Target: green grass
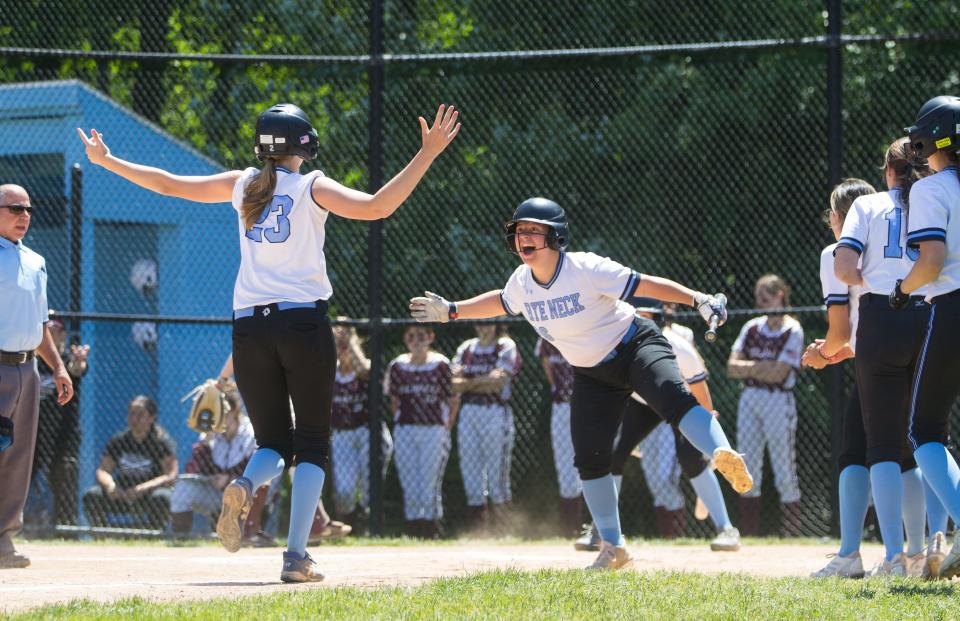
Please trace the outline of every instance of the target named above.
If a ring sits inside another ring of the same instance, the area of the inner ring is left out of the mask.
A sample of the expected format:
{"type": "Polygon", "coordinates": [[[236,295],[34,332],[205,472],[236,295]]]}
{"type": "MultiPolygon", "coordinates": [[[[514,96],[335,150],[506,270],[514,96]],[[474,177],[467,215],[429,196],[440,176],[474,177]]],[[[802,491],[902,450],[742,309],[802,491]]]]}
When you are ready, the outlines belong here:
{"type": "Polygon", "coordinates": [[[226,619],[432,619],[583,619],[588,620],[679,619],[751,621],[761,619],[784,621],[818,619],[848,619],[858,621],[881,619],[960,619],[960,592],[950,583],[924,583],[908,579],[853,581],[797,579],[763,579],[731,574],[714,576],[674,573],[595,573],[577,570],[534,572],[498,571],[435,581],[417,588],[364,590],[353,588],[320,588],[256,597],[160,605],[137,598],[106,604],[85,601],[39,609],[11,619],[195,619],[215,621],[226,619]]]}

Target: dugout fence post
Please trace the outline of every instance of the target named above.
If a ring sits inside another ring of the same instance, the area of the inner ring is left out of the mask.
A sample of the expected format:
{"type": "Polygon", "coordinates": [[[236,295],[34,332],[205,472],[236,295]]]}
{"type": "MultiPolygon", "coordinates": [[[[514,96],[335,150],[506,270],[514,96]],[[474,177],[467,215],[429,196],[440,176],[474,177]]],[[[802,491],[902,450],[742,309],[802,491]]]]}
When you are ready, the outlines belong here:
{"type": "MultiPolygon", "coordinates": [[[[842,178],[843,137],[842,106],[842,0],[827,0],[828,27],[826,40],[827,44],[827,140],[828,162],[828,193],[842,178]]],[[[845,378],[844,363],[830,366],[829,372],[828,407],[830,414],[831,483],[830,488],[830,528],[832,536],[839,536],[839,497],[838,493],[840,440],[842,433],[842,422],[845,406],[845,378]]]]}
{"type": "MultiPolygon", "coordinates": [[[[370,223],[368,231],[368,249],[369,347],[371,366],[369,377],[369,488],[370,508],[369,523],[371,535],[381,536],[383,527],[382,473],[381,429],[383,418],[382,384],[384,349],[384,333],[382,295],[383,265],[383,220],[375,220],[370,223]]],[[[371,0],[370,11],[370,59],[368,68],[370,109],[368,154],[369,188],[372,193],[379,190],[383,182],[383,108],[384,75],[383,52],[384,11],[383,0],[371,0]]]]}
{"type": "MultiPolygon", "coordinates": [[[[79,313],[81,309],[82,263],[83,204],[83,172],[79,163],[74,163],[71,168],[69,241],[70,253],[69,263],[70,267],[70,279],[68,309],[73,313],[79,313]]],[[[79,330],[79,321],[75,316],[70,318],[68,329],[70,335],[77,335],[79,330]]]]}

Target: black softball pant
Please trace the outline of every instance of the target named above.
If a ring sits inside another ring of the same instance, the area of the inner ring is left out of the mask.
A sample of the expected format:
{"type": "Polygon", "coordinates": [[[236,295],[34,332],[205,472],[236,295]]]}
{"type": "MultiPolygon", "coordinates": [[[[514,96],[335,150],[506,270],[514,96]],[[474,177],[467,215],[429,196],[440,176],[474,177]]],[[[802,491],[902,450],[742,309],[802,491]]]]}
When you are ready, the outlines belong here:
{"type": "MultiPolygon", "coordinates": [[[[612,474],[622,475],[626,462],[634,448],[644,439],[663,421],[649,406],[630,398],[624,412],[619,438],[614,449],[611,468],[612,474]]],[[[676,427],[672,427],[677,458],[683,474],[689,479],[699,476],[709,464],[709,460],[688,441],[676,427]]]]}
{"type": "Polygon", "coordinates": [[[867,294],[861,296],[855,365],[866,438],[866,466],[887,461],[902,462],[907,434],[911,392],[917,359],[930,313],[930,306],[918,298],[899,311],[891,309],[885,295],[867,294]]]}
{"type": "Polygon", "coordinates": [[[929,442],[948,444],[950,408],[960,392],[960,289],[935,298],[931,302],[929,315],[918,350],[918,357],[910,402],[908,436],[911,445],[914,450],[929,442]]]}
{"type": "Polygon", "coordinates": [[[324,469],[328,458],[333,387],[336,369],[336,354],[333,336],[327,315],[327,303],[319,300],[316,308],[292,308],[280,311],[275,304],[255,307],[252,316],[236,318],[233,323],[233,346],[235,378],[254,430],[258,447],[272,449],[282,456],[287,466],[297,463],[312,463],[324,469]],[[295,423],[291,413],[291,400],[296,414],[295,423]]]}
{"type": "MultiPolygon", "coordinates": [[[[839,458],[839,470],[841,471],[849,466],[866,466],[867,441],[864,426],[863,417],[857,385],[855,385],[847,404],[841,423],[841,446],[839,458]]],[[[904,437],[902,444],[900,465],[902,472],[906,472],[917,467],[912,450],[904,437]]]]}
{"type": "Polygon", "coordinates": [[[591,367],[574,367],[574,378],[571,402],[571,435],[575,454],[574,463],[583,481],[600,478],[610,473],[613,460],[613,444],[631,393],[636,391],[661,419],[675,426],[684,415],[699,404],[683,382],[672,347],[653,322],[644,318],[636,318],[638,330],[633,338],[618,348],[618,353],[611,361],[591,367]]]}

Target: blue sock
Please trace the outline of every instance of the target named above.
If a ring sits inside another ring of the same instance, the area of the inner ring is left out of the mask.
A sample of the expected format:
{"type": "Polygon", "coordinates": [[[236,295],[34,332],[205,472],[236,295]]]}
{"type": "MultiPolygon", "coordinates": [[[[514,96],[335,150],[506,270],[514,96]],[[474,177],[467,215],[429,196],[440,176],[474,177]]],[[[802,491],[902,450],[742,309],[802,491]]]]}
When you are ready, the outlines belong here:
{"type": "Polygon", "coordinates": [[[903,487],[899,462],[885,461],[873,465],[870,469],[870,473],[875,509],[886,553],[885,560],[892,561],[895,556],[903,552],[904,542],[902,515],[903,487]]]}
{"type": "Polygon", "coordinates": [[[623,474],[613,474],[612,476],[616,487],[618,499],[622,488],[623,474]]]}
{"type": "Polygon", "coordinates": [[[931,536],[937,532],[946,533],[949,518],[946,510],[934,491],[930,486],[928,481],[923,477],[924,490],[928,529],[931,536]]]}
{"type": "Polygon", "coordinates": [[[870,473],[865,466],[852,465],[844,468],[839,478],[840,530],[841,534],[840,549],[837,555],[848,556],[860,549],[863,527],[869,503],[870,473]]]}
{"type": "Polygon", "coordinates": [[[960,524],[960,478],[960,468],[942,443],[930,442],[917,448],[913,454],[922,471],[923,475],[948,513],[953,519],[955,524],[960,524]]]}
{"type": "Polygon", "coordinates": [[[589,509],[594,522],[602,539],[607,542],[616,545],[623,545],[618,508],[618,498],[616,486],[612,475],[607,475],[598,479],[586,480],[582,481],[583,496],[589,509]]]}
{"type": "Polygon", "coordinates": [[[296,468],[292,484],[290,516],[287,551],[297,553],[301,558],[305,552],[310,531],[318,505],[325,477],[324,470],[312,463],[299,463],[296,468]]]}
{"type": "Polygon", "coordinates": [[[685,437],[701,452],[711,458],[716,448],[730,448],[730,444],[725,435],[723,430],[718,421],[710,412],[701,406],[696,406],[684,415],[679,422],[678,427],[685,437]]]}
{"type": "Polygon", "coordinates": [[[268,448],[259,448],[253,454],[244,470],[243,477],[247,479],[251,482],[254,492],[261,486],[267,483],[282,473],[284,468],[284,462],[281,456],[275,451],[268,448]]]}
{"type": "Polygon", "coordinates": [[[732,526],[718,480],[714,471],[706,467],[703,472],[690,480],[692,486],[708,510],[711,519],[717,529],[721,530],[732,526]]]}
{"type": "Polygon", "coordinates": [[[902,517],[906,534],[907,556],[913,556],[924,550],[925,518],[925,505],[923,481],[919,467],[902,473],[903,491],[903,498],[902,517]]]}

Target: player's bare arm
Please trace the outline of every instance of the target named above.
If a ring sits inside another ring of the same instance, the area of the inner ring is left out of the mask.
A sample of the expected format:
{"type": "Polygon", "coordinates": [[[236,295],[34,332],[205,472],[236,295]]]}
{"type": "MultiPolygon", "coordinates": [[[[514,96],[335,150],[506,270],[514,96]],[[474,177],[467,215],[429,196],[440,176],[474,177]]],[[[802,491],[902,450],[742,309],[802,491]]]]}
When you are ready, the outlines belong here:
{"type": "Polygon", "coordinates": [[[835,251],[834,260],[834,271],[837,278],[842,282],[848,285],[863,285],[861,272],[858,266],[859,256],[857,252],[850,248],[842,246],[838,246],[835,251]]]}
{"type": "Polygon", "coordinates": [[[467,300],[456,302],[450,302],[439,295],[428,291],[424,297],[415,297],[410,300],[409,309],[412,317],[420,322],[439,322],[443,323],[455,319],[482,319],[499,317],[507,314],[500,297],[500,290],[493,290],[467,300]]]}
{"type": "Polygon", "coordinates": [[[732,379],[748,379],[754,377],[754,367],[757,365],[756,361],[747,359],[741,352],[732,352],[727,363],[727,375],[732,379]]]}
{"type": "Polygon", "coordinates": [[[112,155],[101,134],[93,128],[89,137],[78,127],[77,132],[84,144],[87,156],[91,163],[98,165],[144,188],[166,196],[172,196],[196,202],[207,203],[230,202],[234,185],[241,175],[241,171],[228,171],[214,175],[202,176],[190,176],[176,175],[162,169],[129,162],[112,155]]]}
{"type": "Polygon", "coordinates": [[[650,297],[666,302],[671,302],[691,306],[698,310],[705,321],[710,322],[712,317],[718,317],[717,325],[723,325],[727,320],[726,302],[724,297],[720,295],[712,295],[698,292],[672,280],[660,277],[641,274],[639,281],[633,295],[637,297],[650,297]]]}
{"type": "Polygon", "coordinates": [[[708,383],[705,381],[699,381],[687,385],[690,391],[697,400],[699,404],[711,412],[714,411],[711,394],[710,393],[708,383]]]}
{"type": "Polygon", "coordinates": [[[448,400],[449,416],[446,424],[446,428],[448,432],[452,430],[455,425],[459,411],[461,399],[459,395],[453,395],[448,400]]]}
{"type": "Polygon", "coordinates": [[[908,294],[936,280],[943,268],[946,257],[946,246],[944,242],[937,240],[919,241],[920,255],[914,264],[911,270],[901,283],[900,289],[903,293],[908,294]]]}
{"type": "Polygon", "coordinates": [[[43,328],[43,335],[40,346],[36,350],[38,355],[42,358],[53,371],[53,377],[55,384],[58,404],[63,405],[70,401],[74,395],[74,389],[72,380],[61,358],[49,329],[45,324],[43,328]]]}
{"type": "Polygon", "coordinates": [[[327,177],[321,176],[316,177],[311,188],[312,195],[317,204],[342,217],[357,220],[375,220],[385,218],[393,214],[410,195],[423,177],[437,156],[449,145],[459,132],[461,125],[457,121],[459,113],[453,106],[440,105],[433,123],[429,127],[424,117],[419,117],[422,140],[422,147],[405,168],[374,194],[351,189],[327,177]]]}

